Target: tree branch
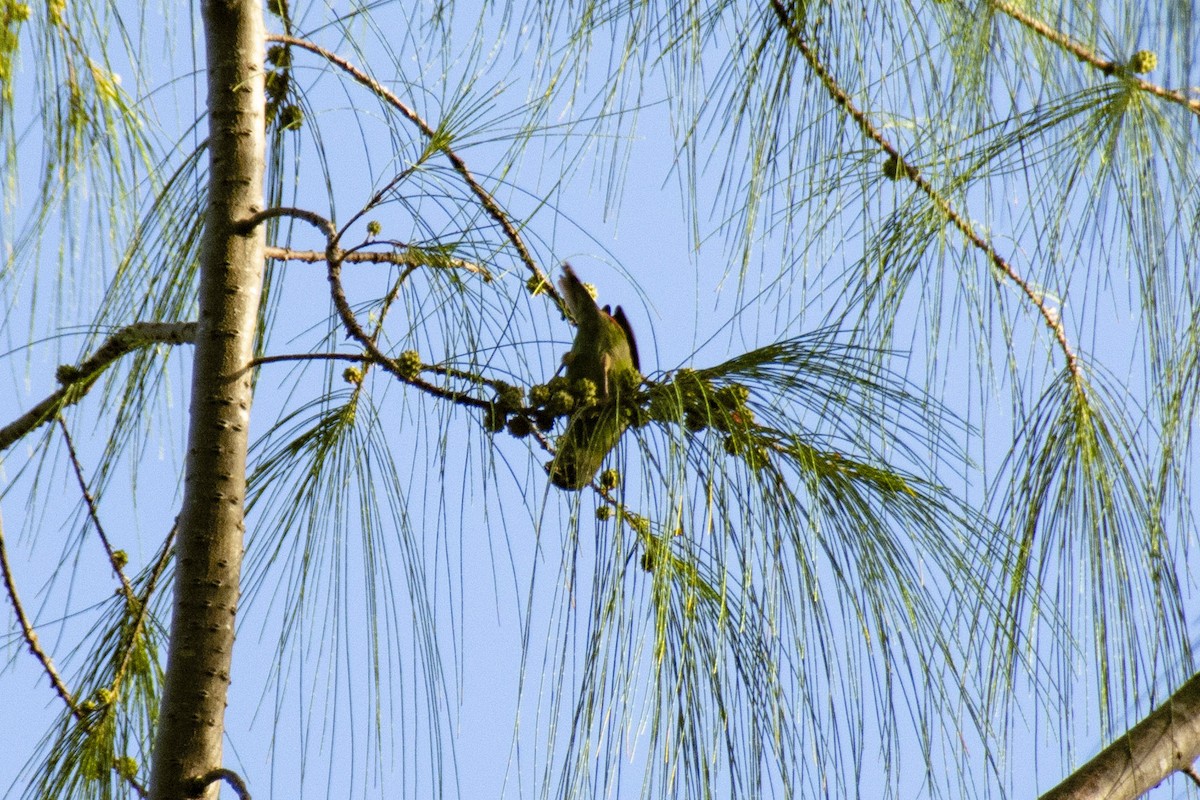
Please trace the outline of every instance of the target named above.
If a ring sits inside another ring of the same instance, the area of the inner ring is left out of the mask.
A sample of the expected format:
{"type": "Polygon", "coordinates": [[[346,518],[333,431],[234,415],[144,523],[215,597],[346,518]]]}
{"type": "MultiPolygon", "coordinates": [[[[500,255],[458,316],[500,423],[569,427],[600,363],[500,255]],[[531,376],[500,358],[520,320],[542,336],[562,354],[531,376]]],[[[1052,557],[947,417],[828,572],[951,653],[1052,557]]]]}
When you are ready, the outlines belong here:
{"type": "Polygon", "coordinates": [[[1190,99],[1180,92],[1166,88],[1131,74],[1124,65],[1102,57],[1082,43],[1073,39],[1068,35],[1027,14],[1004,0],[988,0],[992,7],[1010,17],[1036,33],[1062,48],[1078,59],[1096,68],[1106,75],[1120,75],[1139,89],[1171,102],[1181,105],[1193,113],[1200,115],[1200,99],[1190,99]]]}
{"type": "Polygon", "coordinates": [[[128,602],[132,603],[135,597],[132,587],[124,572],[123,565],[101,523],[95,501],[89,489],[72,439],[63,417],[60,413],[57,418],[68,452],[68,457],[71,464],[87,509],[89,518],[93,524],[110,563],[121,584],[123,594],[128,602]]]}
{"type": "MultiPolygon", "coordinates": [[[[373,361],[402,381],[432,395],[464,405],[482,408],[489,406],[489,402],[464,393],[448,390],[423,380],[411,372],[400,369],[396,361],[379,350],[373,337],[368,335],[359,324],[346,298],[341,281],[341,253],[332,239],[327,248],[328,278],[335,307],[348,334],[363,347],[373,361]]],[[[426,368],[423,364],[416,372],[426,368]]]]}
{"type": "Polygon", "coordinates": [[[63,409],[78,402],[90,389],[93,382],[106,367],[128,352],[149,344],[177,344],[192,343],[197,325],[193,322],[166,323],[162,322],[141,322],[124,327],[108,338],[93,355],[76,366],[61,366],[57,374],[61,387],[20,417],[0,429],[0,453],[5,450],[21,438],[52,419],[63,409]]]}
{"type": "Polygon", "coordinates": [[[238,796],[239,800],[251,800],[249,790],[243,779],[235,771],[225,768],[217,768],[192,781],[190,788],[193,796],[198,796],[212,783],[222,780],[226,782],[238,796]]]}
{"type": "MultiPolygon", "coordinates": [[[[488,269],[481,265],[458,258],[451,257],[432,259],[428,254],[416,249],[408,249],[403,252],[369,252],[357,251],[343,253],[343,263],[383,263],[406,267],[425,267],[459,269],[479,275],[488,283],[494,278],[488,269]]],[[[324,251],[305,250],[268,246],[265,250],[266,258],[284,261],[298,261],[308,263],[316,263],[325,261],[324,251]]]]}
{"type": "Polygon", "coordinates": [[[516,250],[535,280],[546,287],[545,291],[556,300],[561,308],[565,308],[552,283],[533,258],[516,227],[490,193],[477,181],[464,161],[425,120],[391,91],[342,57],[308,40],[277,34],[269,34],[266,40],[299,47],[317,55],[347,73],[355,80],[386,101],[417,127],[430,142],[437,142],[437,149],[444,154],[477,198],[487,214],[498,224],[516,250]]]}
{"type": "Polygon", "coordinates": [[[837,105],[845,110],[866,137],[877,143],[900,167],[899,171],[921,190],[972,245],[984,253],[996,269],[1015,283],[1038,310],[1045,323],[1052,331],[1065,357],[1068,369],[1077,382],[1083,379],[1078,357],[1071,346],[1058,311],[1046,303],[1044,295],[1035,288],[985,239],[974,228],[966,218],[951,205],[950,201],[925,178],[916,167],[904,159],[900,152],[856,105],[813,51],[803,33],[792,19],[780,0],[771,0],[771,6],[788,36],[789,41],[797,48],[837,105]]]}
{"type": "Polygon", "coordinates": [[[38,637],[20,599],[7,555],[2,520],[0,520],[0,566],[6,591],[15,612],[22,631],[22,635],[31,653],[38,659],[49,678],[54,689],[67,706],[74,717],[78,720],[83,719],[83,713],[59,674],[49,655],[41,648],[38,637]]]}
{"type": "MultiPolygon", "coordinates": [[[[341,265],[348,254],[338,246],[338,233],[333,223],[314,212],[295,208],[280,207],[262,210],[239,222],[236,227],[242,234],[252,230],[262,222],[273,217],[290,216],[307,221],[326,236],[326,249],[321,258],[328,264],[328,278],[335,307],[349,336],[363,346],[369,358],[358,357],[353,360],[376,363],[402,381],[434,396],[461,404],[481,408],[489,406],[489,402],[464,393],[448,390],[418,378],[419,372],[430,368],[422,364],[416,372],[400,369],[396,361],[379,350],[376,344],[376,335],[368,335],[362,328],[348,302],[341,281],[341,265]]],[[[398,290],[398,284],[385,302],[389,305],[398,290]]],[[[266,363],[260,359],[255,363],[266,363]]]]}
{"type": "Polygon", "coordinates": [[[1140,796],[1177,771],[1188,772],[1200,754],[1200,672],[1190,679],[1164,703],[1053,789],[1041,796],[1040,800],[1081,800],[1097,798],[1108,800],[1131,800],[1140,796]]]}

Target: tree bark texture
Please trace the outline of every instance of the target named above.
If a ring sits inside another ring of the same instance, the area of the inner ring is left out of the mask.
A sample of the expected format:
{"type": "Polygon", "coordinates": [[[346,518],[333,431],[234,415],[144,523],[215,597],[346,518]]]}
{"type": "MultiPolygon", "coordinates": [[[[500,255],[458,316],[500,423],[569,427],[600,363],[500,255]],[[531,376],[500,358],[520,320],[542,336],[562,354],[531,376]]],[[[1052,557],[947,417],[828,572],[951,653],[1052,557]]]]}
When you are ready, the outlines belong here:
{"type": "Polygon", "coordinates": [[[1101,798],[1108,800],[1131,800],[1140,796],[1177,771],[1189,768],[1200,755],[1200,673],[1190,679],[1163,704],[1053,789],[1042,796],[1041,800],[1078,800],[1101,798]]]}
{"type": "MultiPolygon", "coordinates": [[[[221,765],[224,722],[243,552],[245,471],[252,389],[250,369],[263,276],[263,227],[246,234],[235,233],[235,224],[262,208],[265,136],[263,83],[264,29],[261,0],[204,0],[201,7],[206,41],[209,130],[209,192],[201,254],[198,316],[182,509],[177,524],[175,590],[166,672],[152,759],[150,795],[153,800],[175,800],[189,795],[190,782],[221,765]]],[[[219,784],[213,784],[203,795],[215,799],[219,784]]]]}

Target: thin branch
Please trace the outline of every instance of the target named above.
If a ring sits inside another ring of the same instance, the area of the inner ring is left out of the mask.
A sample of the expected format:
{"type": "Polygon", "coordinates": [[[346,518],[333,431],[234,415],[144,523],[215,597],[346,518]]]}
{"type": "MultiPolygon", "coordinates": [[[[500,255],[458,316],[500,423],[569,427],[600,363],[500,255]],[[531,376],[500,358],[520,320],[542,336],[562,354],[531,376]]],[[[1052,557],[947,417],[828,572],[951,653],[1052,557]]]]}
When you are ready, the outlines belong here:
{"type": "Polygon", "coordinates": [[[68,707],[72,715],[78,720],[82,720],[84,715],[60,676],[49,655],[41,648],[37,634],[21,602],[7,555],[2,520],[0,520],[0,566],[7,594],[14,608],[23,636],[30,651],[38,659],[49,678],[54,689],[68,707]]]}
{"type": "MultiPolygon", "coordinates": [[[[490,282],[493,278],[489,270],[484,266],[458,258],[444,258],[431,259],[428,254],[416,249],[408,249],[403,252],[365,252],[361,251],[347,252],[343,254],[343,263],[384,263],[407,267],[425,267],[459,269],[479,275],[486,281],[490,282]]],[[[304,250],[269,246],[264,250],[267,258],[284,261],[298,261],[308,263],[324,262],[326,254],[322,251],[304,250]]]]}
{"type": "Polygon", "coordinates": [[[253,359],[249,365],[253,367],[273,363],[303,361],[328,360],[340,360],[355,363],[375,363],[371,357],[360,354],[326,353],[298,353],[296,354],[282,354],[262,356],[253,359]]]}
{"type": "MultiPolygon", "coordinates": [[[[260,356],[249,362],[252,367],[266,364],[303,361],[336,360],[359,364],[380,366],[385,368],[393,359],[379,359],[369,353],[350,354],[342,353],[295,353],[260,356]]],[[[482,386],[488,386],[498,391],[508,385],[506,382],[489,378],[464,370],[437,364],[420,364],[419,371],[461,379],[482,386]]],[[[405,381],[423,389],[431,385],[422,382],[405,381]]]]}
{"type": "Polygon", "coordinates": [[[461,404],[485,409],[490,403],[467,394],[445,389],[423,380],[415,375],[400,369],[395,359],[390,358],[380,351],[372,336],[368,335],[359,324],[346,298],[340,275],[341,271],[341,254],[335,243],[330,239],[326,255],[328,266],[328,278],[335,307],[349,335],[359,343],[375,362],[402,381],[434,396],[461,404]]]}
{"type": "Polygon", "coordinates": [[[283,217],[293,217],[307,222],[318,229],[326,238],[337,237],[337,232],[332,222],[324,217],[310,210],[296,207],[272,207],[257,212],[246,219],[239,221],[235,228],[235,233],[246,234],[250,232],[261,223],[274,218],[283,217]]]}
{"type": "Polygon", "coordinates": [[[76,366],[61,366],[57,374],[61,387],[20,417],[0,429],[0,452],[4,451],[21,438],[54,418],[63,409],[78,402],[90,389],[95,380],[106,367],[128,352],[148,344],[178,344],[191,343],[195,337],[196,322],[167,323],[163,322],[141,322],[124,327],[112,335],[87,359],[76,366]]]}
{"type": "Polygon", "coordinates": [[[533,258],[516,227],[489,192],[475,179],[465,162],[449,145],[440,143],[437,132],[411,108],[388,89],[342,57],[308,40],[277,34],[270,34],[265,38],[269,41],[292,45],[304,49],[321,57],[341,69],[378,96],[384,99],[410,121],[432,142],[439,142],[437,147],[447,158],[477,198],[487,214],[498,224],[517,251],[521,259],[536,280],[547,287],[545,291],[557,300],[560,308],[564,306],[552,283],[533,258]]]}
{"type": "Polygon", "coordinates": [[[915,166],[908,162],[842,88],[809,45],[802,32],[791,18],[780,0],[771,0],[772,8],[787,33],[789,41],[797,48],[838,106],[842,107],[855,122],[864,135],[878,144],[902,169],[904,175],[918,187],[935,205],[947,220],[962,233],[969,243],[984,253],[996,269],[1013,281],[1036,308],[1047,326],[1051,329],[1065,357],[1068,369],[1077,382],[1083,379],[1078,357],[1070,344],[1059,311],[1046,302],[1044,295],[1022,276],[1011,263],[996,251],[992,244],[980,235],[966,218],[951,205],[950,201],[925,178],[915,166]]]}
{"type": "MultiPolygon", "coordinates": [[[[144,626],[147,617],[151,597],[170,559],[177,528],[174,524],[163,544],[162,549],[148,580],[144,591],[135,610],[136,616],[129,639],[131,643],[135,642],[144,626]]],[[[114,673],[112,689],[115,695],[123,679],[133,654],[133,646],[127,648],[117,669],[114,673]]]]}
{"type": "Polygon", "coordinates": [[[147,798],[149,794],[148,788],[131,776],[122,776],[125,781],[132,786],[140,798],[147,798]]]}
{"type": "Polygon", "coordinates": [[[203,776],[193,779],[189,788],[192,797],[199,797],[210,784],[222,780],[226,782],[238,796],[239,800],[251,800],[248,788],[243,779],[235,771],[225,768],[215,768],[203,776]]]}
{"type": "Polygon", "coordinates": [[[131,602],[134,598],[133,590],[113,547],[100,521],[94,498],[88,488],[85,476],[71,437],[63,417],[60,413],[57,418],[67,449],[69,458],[88,511],[88,515],[94,526],[109,560],[110,565],[120,580],[124,596],[131,602]]]}
{"type": "MultiPolygon", "coordinates": [[[[7,554],[3,526],[0,519],[0,566],[7,593],[13,606],[25,640],[30,650],[42,665],[56,692],[64,702],[73,717],[81,723],[87,715],[76,702],[60,676],[49,655],[41,648],[39,639],[21,603],[7,554]]],[[[152,573],[143,597],[136,611],[137,615],[130,641],[136,640],[144,624],[151,595],[159,578],[165,569],[174,532],[173,528],[152,573]]],[[[120,665],[114,674],[111,690],[115,697],[132,656],[132,647],[126,649],[120,665]]],[[[120,775],[140,797],[145,798],[148,794],[147,789],[131,775],[120,775]]],[[[131,602],[133,598],[132,590],[122,574],[127,600],[131,602]]]]}
{"type": "Polygon", "coordinates": [[[421,158],[397,174],[384,186],[375,193],[360,210],[351,216],[338,233],[339,240],[352,225],[381,203],[386,195],[406,178],[413,174],[421,163],[421,158]]]}
{"type": "Polygon", "coordinates": [[[1169,101],[1183,106],[1193,113],[1200,115],[1200,99],[1190,99],[1181,92],[1167,88],[1135,76],[1122,64],[1102,57],[1083,43],[1031,16],[1004,0],[987,0],[992,7],[1017,21],[1019,23],[1067,51],[1078,59],[1096,68],[1106,75],[1119,75],[1133,84],[1139,89],[1169,101]]]}
{"type": "MultiPolygon", "coordinates": [[[[328,278],[335,307],[349,336],[362,345],[373,361],[404,382],[437,397],[465,405],[483,408],[488,407],[490,403],[467,394],[445,389],[420,379],[417,375],[400,369],[396,361],[379,350],[375,341],[378,334],[368,335],[362,328],[348,302],[340,279],[341,265],[347,254],[337,244],[338,233],[332,222],[309,210],[287,207],[278,207],[263,210],[238,223],[237,229],[243,233],[250,230],[267,219],[282,216],[296,217],[308,222],[323,232],[326,238],[326,248],[323,259],[328,263],[328,278]]],[[[399,288],[398,284],[389,294],[389,301],[394,298],[399,288]]],[[[360,356],[357,360],[365,360],[360,356]]]]}
{"type": "Polygon", "coordinates": [[[1197,772],[1194,765],[1190,765],[1180,770],[1182,772],[1188,777],[1200,788],[1200,776],[1197,772]]]}

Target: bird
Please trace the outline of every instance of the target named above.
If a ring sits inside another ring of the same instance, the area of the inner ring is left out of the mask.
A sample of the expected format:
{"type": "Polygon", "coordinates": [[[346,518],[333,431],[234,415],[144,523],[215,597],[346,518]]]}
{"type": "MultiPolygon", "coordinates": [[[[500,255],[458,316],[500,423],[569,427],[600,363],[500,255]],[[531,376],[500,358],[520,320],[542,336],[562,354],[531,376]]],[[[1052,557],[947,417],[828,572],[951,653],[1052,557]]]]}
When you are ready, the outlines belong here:
{"type": "Polygon", "coordinates": [[[563,277],[558,281],[567,308],[578,329],[570,351],[563,357],[567,379],[574,390],[582,379],[588,379],[595,385],[596,403],[579,408],[570,417],[567,428],[558,440],[556,458],[548,464],[552,484],[560,488],[577,491],[590,483],[605,457],[616,445],[627,425],[627,417],[621,413],[618,400],[624,392],[626,402],[642,379],[636,342],[629,322],[622,308],[600,307],[569,264],[563,263],[563,277]]]}

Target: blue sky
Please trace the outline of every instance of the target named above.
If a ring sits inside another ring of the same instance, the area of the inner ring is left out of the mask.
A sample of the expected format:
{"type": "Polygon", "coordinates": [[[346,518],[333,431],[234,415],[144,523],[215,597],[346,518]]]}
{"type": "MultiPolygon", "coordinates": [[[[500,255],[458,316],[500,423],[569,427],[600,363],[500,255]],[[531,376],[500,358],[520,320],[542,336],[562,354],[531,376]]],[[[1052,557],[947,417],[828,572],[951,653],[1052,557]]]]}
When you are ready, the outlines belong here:
{"type": "MultiPolygon", "coordinates": [[[[296,628],[297,650],[277,650],[287,594],[297,591],[275,572],[248,594],[240,619],[228,724],[228,764],[248,778],[256,797],[429,796],[429,759],[452,756],[428,742],[430,706],[445,717],[454,760],[444,787],[450,797],[528,797],[543,776],[547,732],[573,705],[554,676],[577,677],[596,553],[611,546],[615,528],[592,524],[593,497],[572,498],[546,486],[540,454],[502,435],[492,444],[472,413],[440,406],[377,376],[369,388],[392,451],[410,526],[383,526],[366,539],[355,509],[361,498],[352,485],[336,487],[347,520],[315,555],[322,578],[309,605],[324,612],[296,628]],[[443,673],[430,675],[412,628],[413,602],[405,572],[432,604],[443,673]],[[371,565],[393,575],[383,608],[367,608],[363,588],[371,565]],[[390,630],[377,674],[372,670],[368,632],[371,622],[390,630]],[[382,738],[374,733],[374,688],[381,698],[382,738]]],[[[481,54],[407,56],[408,35],[386,36],[399,65],[374,73],[434,123],[464,74],[478,74],[470,96],[483,110],[469,121],[460,154],[527,229],[542,267],[553,274],[565,259],[598,288],[601,302],[623,305],[636,331],[645,373],[716,363],[744,350],[819,327],[835,312],[836,283],[861,257],[861,233],[904,199],[904,188],[887,182],[832,197],[802,279],[796,270],[775,283],[787,246],[769,215],[742,283],[721,220],[722,149],[689,186],[678,164],[681,140],[661,76],[647,79],[637,110],[586,145],[564,124],[595,111],[584,102],[550,108],[551,136],[536,138],[499,185],[492,180],[527,96],[523,82],[533,45],[508,28],[509,39],[481,54]],[[424,91],[407,90],[400,71],[424,91]]],[[[70,470],[59,453],[45,469],[41,496],[67,502],[26,505],[35,475],[22,444],[4,462],[3,520],[28,607],[36,609],[43,642],[69,665],[71,643],[96,621],[88,610],[110,598],[113,585],[85,531],[70,470]],[[82,566],[49,583],[54,568],[77,560],[82,566]]],[[[423,145],[395,145],[365,92],[325,80],[311,97],[308,112],[322,124],[334,208],[311,143],[300,154],[296,203],[344,219],[423,145]]],[[[178,505],[189,374],[186,350],[173,363],[146,445],[128,453],[101,507],[136,566],[151,558],[178,505]]],[[[953,329],[930,355],[921,332],[925,313],[965,325],[948,278],[946,308],[934,310],[914,300],[894,343],[911,351],[900,365],[917,382],[934,373],[938,398],[985,432],[1009,426],[1007,382],[981,389],[978,373],[945,365],[971,362],[972,339],[953,329]],[[980,391],[998,395],[980,405],[980,391]]],[[[2,674],[15,724],[0,727],[0,763],[0,787],[8,787],[60,708],[14,632],[6,638],[9,669],[2,674]]],[[[52,332],[56,322],[20,317],[47,280],[21,283],[5,332],[8,357],[0,418],[5,422],[52,390],[54,366],[74,356],[76,341],[18,351],[25,331],[52,332]]],[[[320,266],[291,263],[281,268],[278,327],[268,352],[352,351],[339,331],[326,343],[327,284],[320,266]]],[[[1029,695],[1016,698],[1007,788],[1020,797],[1046,790],[1068,772],[1055,739],[1029,695]]],[[[574,331],[536,299],[518,310],[516,327],[499,338],[499,364],[529,367],[513,379],[528,384],[552,374],[574,331]]],[[[321,368],[293,384],[290,365],[274,365],[261,372],[253,422],[258,436],[323,389],[321,368]]],[[[395,344],[433,332],[422,353],[454,352],[475,333],[425,327],[420,295],[407,296],[388,333],[395,344]]],[[[1087,342],[1113,372],[1139,378],[1119,311],[1129,299],[1114,291],[1115,322],[1093,325],[1087,342]]],[[[169,139],[192,123],[194,81],[186,78],[161,90],[156,121],[169,139]]],[[[71,414],[84,463],[95,462],[106,439],[105,409],[91,396],[71,414]]],[[[612,778],[622,794],[639,789],[646,727],[633,723],[608,729],[621,737],[627,772],[612,778]]],[[[1102,743],[1089,697],[1077,697],[1074,752],[1085,759],[1102,743]]],[[[982,750],[968,731],[956,752],[952,733],[937,759],[966,765],[968,783],[985,771],[982,750]]],[[[298,553],[304,530],[277,538],[264,513],[249,519],[248,545],[252,560],[261,542],[282,542],[285,555],[298,553]]],[[[893,787],[903,796],[925,795],[916,747],[901,750],[893,787]]],[[[84,324],[97,294],[93,276],[72,283],[63,321],[84,324]]],[[[385,238],[416,239],[421,233],[397,202],[376,212],[385,238]]],[[[653,630],[635,606],[625,610],[638,647],[614,656],[614,666],[640,664],[653,630]]],[[[382,267],[347,268],[346,281],[359,300],[379,295],[382,267]]],[[[193,68],[185,20],[176,19],[180,45],[167,49],[173,75],[193,68]]],[[[883,794],[885,775],[868,762],[859,777],[844,776],[866,798],[883,794]]],[[[104,241],[76,241],[70,255],[112,267],[98,256],[104,241]]],[[[968,454],[986,464],[999,464],[1003,448],[972,441],[968,454]]],[[[456,6],[457,35],[466,43],[476,9],[466,2],[456,6]]],[[[375,48],[366,55],[321,39],[362,67],[383,50],[377,39],[363,35],[375,48]]],[[[579,97],[600,92],[607,63],[597,58],[579,97]]],[[[515,270],[499,275],[506,297],[518,296],[526,276],[515,270]]],[[[298,226],[291,246],[318,249],[317,235],[298,226]]],[[[382,25],[404,30],[403,14],[380,9],[382,25]]],[[[309,80],[315,59],[296,55],[298,80],[309,80]]],[[[985,503],[981,485],[956,486],[972,503],[985,503]]],[[[971,213],[1007,215],[982,201],[971,213]]],[[[484,17],[489,37],[497,34],[498,15],[484,17]]],[[[1016,335],[1031,354],[1045,345],[1016,335]]],[[[423,185],[456,180],[447,170],[423,185]]],[[[31,200],[23,165],[21,203],[31,200]]],[[[942,718],[935,723],[952,732],[960,721],[942,718]]],[[[46,247],[46,270],[54,269],[53,247],[46,247]]]]}

